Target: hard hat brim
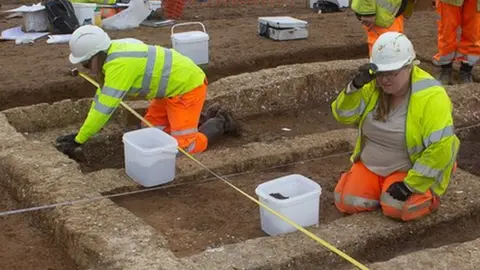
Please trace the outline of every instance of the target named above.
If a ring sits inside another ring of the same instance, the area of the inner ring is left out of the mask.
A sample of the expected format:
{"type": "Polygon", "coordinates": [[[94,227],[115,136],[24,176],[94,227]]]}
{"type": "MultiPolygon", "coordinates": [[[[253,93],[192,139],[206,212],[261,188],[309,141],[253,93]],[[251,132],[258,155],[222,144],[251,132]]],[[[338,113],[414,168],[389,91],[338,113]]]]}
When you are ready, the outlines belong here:
{"type": "MultiPolygon", "coordinates": [[[[397,63],[385,64],[377,64],[375,63],[378,69],[375,71],[380,72],[393,71],[398,70],[405,66],[405,63],[401,62],[397,63]]],[[[373,63],[372,60],[371,63],[373,63]]]]}
{"type": "Polygon", "coordinates": [[[69,57],[70,62],[73,64],[77,64],[87,60],[89,60],[84,58],[86,57],[76,57],[72,55],[74,54],[70,54],[69,57]]]}

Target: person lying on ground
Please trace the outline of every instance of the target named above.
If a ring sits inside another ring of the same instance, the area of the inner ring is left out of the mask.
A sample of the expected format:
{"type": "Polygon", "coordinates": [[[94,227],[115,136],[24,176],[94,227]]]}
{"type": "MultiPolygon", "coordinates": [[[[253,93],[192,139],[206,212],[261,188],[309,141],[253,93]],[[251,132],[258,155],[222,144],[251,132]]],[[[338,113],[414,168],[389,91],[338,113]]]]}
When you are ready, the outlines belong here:
{"type": "Polygon", "coordinates": [[[331,105],[334,117],[341,123],[357,125],[359,131],[354,152],[350,158],[353,164],[348,172],[343,173],[334,191],[335,204],[339,211],[348,214],[371,211],[380,207],[385,215],[395,219],[406,221],[424,216],[437,209],[440,203],[440,196],[444,194],[455,169],[460,142],[454,132],[451,100],[443,86],[428,73],[416,65],[416,56],[412,43],[404,34],[397,32],[388,32],[381,35],[374,45],[370,62],[360,68],[357,74],[331,105]]]}
{"type": "Polygon", "coordinates": [[[156,127],[168,133],[178,141],[178,145],[191,154],[205,151],[209,145],[221,138],[224,134],[237,131],[238,126],[230,113],[220,108],[216,107],[214,112],[208,112],[210,119],[202,119],[203,124],[197,129],[207,92],[207,81],[205,73],[189,58],[172,49],[165,48],[158,46],[149,46],[138,40],[133,39],[113,40],[99,27],[91,25],[86,25],[75,30],[69,43],[71,53],[68,59],[74,64],[81,63],[84,67],[97,74],[97,78],[101,87],[97,89],[93,102],[85,122],[77,133],[57,137],[57,148],[64,153],[72,157],[74,150],[83,144],[92,136],[101,130],[121,102],[127,95],[135,97],[139,96],[152,100],[145,115],[145,119],[156,127]]]}

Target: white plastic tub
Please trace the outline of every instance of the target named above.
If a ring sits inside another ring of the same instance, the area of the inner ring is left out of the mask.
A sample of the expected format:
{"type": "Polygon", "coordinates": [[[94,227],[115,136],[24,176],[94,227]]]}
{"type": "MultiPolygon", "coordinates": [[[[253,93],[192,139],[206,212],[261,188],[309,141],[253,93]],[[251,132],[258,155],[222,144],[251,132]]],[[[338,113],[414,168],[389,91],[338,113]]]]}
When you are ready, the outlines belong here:
{"type": "Polygon", "coordinates": [[[74,9],[75,15],[76,16],[78,20],[80,25],[93,24],[91,25],[95,24],[95,12],[96,4],[92,3],[72,3],[74,9]]]}
{"type": "MultiPolygon", "coordinates": [[[[277,212],[281,214],[302,227],[306,227],[318,224],[321,190],[320,185],[313,181],[299,174],[292,174],[263,183],[258,186],[255,191],[261,202],[277,212]],[[278,199],[269,195],[272,193],[279,193],[285,197],[289,197],[286,199],[278,199]]],[[[263,207],[260,207],[261,228],[266,233],[272,236],[296,231],[297,229],[288,223],[284,221],[263,207]]]]}
{"type": "Polygon", "coordinates": [[[176,158],[178,142],[173,137],[161,130],[156,128],[145,128],[125,133],[123,136],[125,160],[125,166],[126,174],[136,182],[145,187],[150,187],[166,183],[171,181],[175,178],[176,158]]]}
{"type": "Polygon", "coordinates": [[[199,22],[191,22],[187,23],[182,23],[172,26],[171,31],[171,36],[172,48],[193,60],[197,65],[208,64],[209,60],[209,36],[206,32],[205,26],[199,22]],[[191,31],[178,33],[174,33],[175,27],[187,25],[191,25],[192,24],[199,24],[203,27],[203,31],[191,31]]]}

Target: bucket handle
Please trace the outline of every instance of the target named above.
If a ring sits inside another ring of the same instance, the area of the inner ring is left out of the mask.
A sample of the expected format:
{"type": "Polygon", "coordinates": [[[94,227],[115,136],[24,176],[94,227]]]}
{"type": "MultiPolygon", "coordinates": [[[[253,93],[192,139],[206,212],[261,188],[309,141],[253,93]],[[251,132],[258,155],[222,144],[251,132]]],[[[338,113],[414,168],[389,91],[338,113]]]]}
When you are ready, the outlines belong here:
{"type": "Polygon", "coordinates": [[[204,25],[202,24],[204,23],[198,22],[188,22],[184,23],[181,23],[173,25],[171,29],[171,35],[175,34],[174,33],[174,28],[177,26],[191,25],[196,24],[200,24],[202,26],[203,30],[203,32],[207,33],[206,32],[206,30],[204,25]]]}

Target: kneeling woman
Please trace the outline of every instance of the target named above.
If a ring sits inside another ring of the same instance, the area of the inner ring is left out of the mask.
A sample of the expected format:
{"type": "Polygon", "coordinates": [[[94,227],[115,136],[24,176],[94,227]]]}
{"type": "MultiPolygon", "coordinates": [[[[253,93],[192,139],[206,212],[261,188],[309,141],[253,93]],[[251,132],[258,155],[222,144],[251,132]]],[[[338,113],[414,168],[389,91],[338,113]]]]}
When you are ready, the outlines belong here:
{"type": "Polygon", "coordinates": [[[412,44],[406,36],[397,32],[388,32],[381,35],[374,45],[370,63],[362,66],[356,76],[339,95],[332,104],[332,110],[335,117],[341,123],[358,125],[359,134],[351,160],[354,164],[349,171],[343,174],[334,191],[336,207],[343,213],[350,214],[373,210],[380,207],[386,216],[406,221],[418,218],[430,213],[439,206],[439,197],[445,193],[455,167],[460,142],[454,133],[451,101],[443,87],[430,74],[413,64],[416,56],[412,44]]]}

